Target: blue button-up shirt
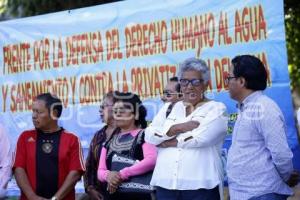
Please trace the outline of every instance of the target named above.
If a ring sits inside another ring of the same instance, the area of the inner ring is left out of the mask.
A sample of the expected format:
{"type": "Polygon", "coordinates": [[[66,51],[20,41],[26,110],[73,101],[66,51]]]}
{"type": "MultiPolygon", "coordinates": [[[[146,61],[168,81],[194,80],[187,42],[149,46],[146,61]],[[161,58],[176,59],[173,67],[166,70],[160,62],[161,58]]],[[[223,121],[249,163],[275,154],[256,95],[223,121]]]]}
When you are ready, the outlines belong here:
{"type": "Polygon", "coordinates": [[[286,128],[283,115],[276,103],[265,95],[263,95],[261,91],[257,91],[248,96],[239,107],[238,112],[238,117],[234,127],[232,138],[232,144],[228,153],[227,169],[230,197],[231,200],[246,200],[252,197],[258,196],[269,193],[274,193],[291,195],[293,190],[285,183],[293,170],[292,161],[292,153],[288,146],[286,136],[286,128]]]}

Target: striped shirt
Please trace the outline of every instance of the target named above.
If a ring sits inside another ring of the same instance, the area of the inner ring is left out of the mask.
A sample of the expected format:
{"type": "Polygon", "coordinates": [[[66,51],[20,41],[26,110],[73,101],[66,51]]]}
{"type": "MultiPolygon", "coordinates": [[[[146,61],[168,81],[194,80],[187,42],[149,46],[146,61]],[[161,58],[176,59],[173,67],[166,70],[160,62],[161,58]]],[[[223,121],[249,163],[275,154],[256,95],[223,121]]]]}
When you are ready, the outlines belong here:
{"type": "Polygon", "coordinates": [[[293,194],[291,188],[285,183],[293,170],[292,161],[292,153],[288,146],[286,136],[286,128],[284,118],[279,108],[273,100],[262,94],[260,90],[248,96],[242,103],[238,111],[238,117],[234,129],[232,139],[232,144],[229,150],[227,164],[227,169],[230,197],[231,200],[243,200],[269,193],[275,193],[289,195],[293,194]]]}

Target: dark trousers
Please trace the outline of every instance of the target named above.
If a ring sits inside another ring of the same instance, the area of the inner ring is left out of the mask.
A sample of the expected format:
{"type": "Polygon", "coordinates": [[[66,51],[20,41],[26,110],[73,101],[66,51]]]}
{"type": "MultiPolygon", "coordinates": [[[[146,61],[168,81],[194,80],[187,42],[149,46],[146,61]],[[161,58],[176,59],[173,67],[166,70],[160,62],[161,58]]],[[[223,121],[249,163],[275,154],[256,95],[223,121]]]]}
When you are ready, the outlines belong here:
{"type": "Polygon", "coordinates": [[[117,192],[111,195],[109,195],[107,199],[110,200],[151,200],[151,194],[145,194],[129,193],[119,193],[117,192]]]}
{"type": "Polygon", "coordinates": [[[158,187],[156,189],[156,200],[220,200],[219,187],[218,189],[218,186],[212,189],[208,189],[188,190],[169,190],[164,188],[158,187]]]}

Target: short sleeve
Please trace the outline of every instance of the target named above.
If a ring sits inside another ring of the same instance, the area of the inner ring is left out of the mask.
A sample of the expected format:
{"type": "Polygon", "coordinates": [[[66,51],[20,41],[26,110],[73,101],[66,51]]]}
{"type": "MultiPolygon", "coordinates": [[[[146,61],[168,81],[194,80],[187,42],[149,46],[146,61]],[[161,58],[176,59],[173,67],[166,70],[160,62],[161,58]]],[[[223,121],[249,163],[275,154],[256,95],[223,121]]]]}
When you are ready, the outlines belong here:
{"type": "Polygon", "coordinates": [[[26,146],[25,142],[25,138],[26,138],[24,133],[22,133],[19,137],[17,143],[15,153],[14,159],[13,170],[18,167],[25,169],[26,167],[26,157],[27,155],[25,146],[26,146]]]}
{"type": "Polygon", "coordinates": [[[73,139],[73,140],[70,147],[71,148],[71,152],[70,157],[71,155],[70,161],[69,170],[75,170],[83,172],[85,171],[85,166],[84,164],[82,151],[81,144],[79,138],[75,136],[73,139]]]}

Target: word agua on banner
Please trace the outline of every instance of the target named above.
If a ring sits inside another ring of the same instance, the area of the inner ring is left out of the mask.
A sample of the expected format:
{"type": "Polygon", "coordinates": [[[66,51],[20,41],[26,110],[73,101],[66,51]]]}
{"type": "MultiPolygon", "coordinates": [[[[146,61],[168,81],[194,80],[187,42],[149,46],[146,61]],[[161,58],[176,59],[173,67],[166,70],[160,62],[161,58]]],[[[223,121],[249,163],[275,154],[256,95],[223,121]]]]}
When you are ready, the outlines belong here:
{"type": "Polygon", "coordinates": [[[267,26],[264,15],[263,9],[261,5],[257,5],[252,7],[245,7],[235,11],[234,23],[234,27],[229,27],[230,25],[227,13],[223,11],[220,12],[219,19],[212,13],[208,13],[187,17],[172,19],[171,22],[171,43],[173,52],[192,50],[196,49],[196,56],[199,57],[202,49],[207,47],[212,48],[216,45],[230,45],[234,43],[245,43],[265,39],[267,38],[267,26]],[[231,34],[230,30],[235,31],[231,34]]]}

